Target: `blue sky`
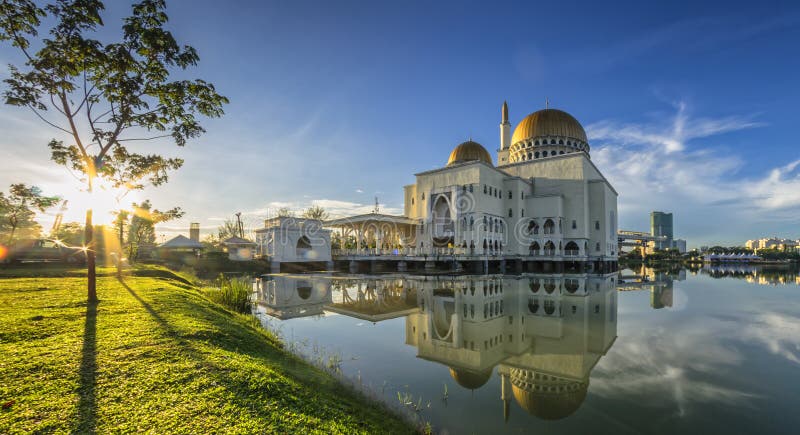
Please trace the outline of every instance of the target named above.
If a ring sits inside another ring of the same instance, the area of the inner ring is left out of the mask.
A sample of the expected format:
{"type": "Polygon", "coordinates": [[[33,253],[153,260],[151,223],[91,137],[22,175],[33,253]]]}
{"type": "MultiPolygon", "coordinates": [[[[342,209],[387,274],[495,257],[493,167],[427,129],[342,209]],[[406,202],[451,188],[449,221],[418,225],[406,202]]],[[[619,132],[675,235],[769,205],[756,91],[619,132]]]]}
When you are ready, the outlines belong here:
{"type": "MultiPolygon", "coordinates": [[[[162,228],[166,232],[185,228],[194,220],[209,230],[240,210],[254,223],[278,205],[302,208],[317,202],[338,213],[371,209],[376,194],[386,211],[401,212],[402,186],[413,182],[413,173],[443,165],[452,147],[472,136],[494,153],[498,145],[500,105],[508,99],[512,125],[550,100],[552,106],[571,112],[586,128],[592,147],[592,158],[620,193],[620,228],[646,230],[650,209],[674,211],[676,236],[687,238],[691,247],[713,242],[732,244],[767,234],[800,238],[800,145],[795,134],[800,118],[796,103],[800,98],[800,6],[795,2],[636,2],[611,4],[599,2],[264,2],[170,1],[170,27],[180,42],[192,44],[201,54],[200,66],[188,74],[212,81],[231,101],[224,118],[206,121],[208,133],[181,149],[165,143],[148,145],[187,160],[167,185],[128,198],[151,198],[157,207],[182,206],[187,216],[162,228]]],[[[46,142],[57,133],[46,129],[28,112],[2,105],[0,112],[0,157],[9,163],[0,175],[0,187],[17,181],[34,182],[47,189],[64,188],[63,171],[49,163],[46,142]]],[[[108,27],[114,26],[126,9],[117,2],[109,9],[108,27]]],[[[0,47],[1,63],[18,62],[19,56],[5,45],[0,47]]]]}

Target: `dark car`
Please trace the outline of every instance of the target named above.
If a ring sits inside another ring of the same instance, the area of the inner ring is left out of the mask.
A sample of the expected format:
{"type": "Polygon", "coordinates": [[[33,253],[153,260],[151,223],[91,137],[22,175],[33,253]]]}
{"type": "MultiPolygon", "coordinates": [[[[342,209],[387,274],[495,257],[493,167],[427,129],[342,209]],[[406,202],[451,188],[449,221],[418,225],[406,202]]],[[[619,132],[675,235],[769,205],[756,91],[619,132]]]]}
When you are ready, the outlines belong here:
{"type": "Polygon", "coordinates": [[[77,264],[81,264],[85,263],[85,251],[79,247],[70,247],[57,240],[47,239],[29,239],[25,240],[20,240],[8,247],[5,257],[2,261],[15,263],[28,262],[55,262],[77,264]]]}

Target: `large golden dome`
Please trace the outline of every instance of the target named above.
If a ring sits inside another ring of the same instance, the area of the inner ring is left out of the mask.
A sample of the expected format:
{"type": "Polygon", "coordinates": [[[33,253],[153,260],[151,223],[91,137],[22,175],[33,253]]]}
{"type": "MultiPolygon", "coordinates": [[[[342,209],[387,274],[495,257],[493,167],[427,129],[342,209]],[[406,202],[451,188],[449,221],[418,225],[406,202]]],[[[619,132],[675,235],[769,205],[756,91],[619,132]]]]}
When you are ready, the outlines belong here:
{"type": "Polygon", "coordinates": [[[527,115],[516,127],[512,137],[511,144],[515,144],[521,141],[538,137],[555,136],[576,139],[584,143],[588,142],[586,134],[580,123],[571,115],[563,111],[555,109],[544,109],[527,115]]]}
{"type": "Polygon", "coordinates": [[[541,374],[530,370],[512,369],[511,378],[513,396],[519,405],[530,414],[546,420],[556,420],[564,418],[572,414],[580,408],[586,397],[588,389],[588,378],[584,381],[570,380],[550,375],[541,374]]]}
{"type": "Polygon", "coordinates": [[[492,166],[492,158],[488,151],[480,144],[471,140],[459,144],[460,145],[454,148],[449,157],[447,166],[470,161],[482,161],[492,166]]]}

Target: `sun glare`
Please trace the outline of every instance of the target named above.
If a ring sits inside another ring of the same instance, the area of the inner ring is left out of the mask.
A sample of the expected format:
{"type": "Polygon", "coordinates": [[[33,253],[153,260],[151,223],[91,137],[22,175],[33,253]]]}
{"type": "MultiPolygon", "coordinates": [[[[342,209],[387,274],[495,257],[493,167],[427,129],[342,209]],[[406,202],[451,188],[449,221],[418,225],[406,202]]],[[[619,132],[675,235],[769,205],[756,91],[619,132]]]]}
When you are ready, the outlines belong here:
{"type": "Polygon", "coordinates": [[[114,188],[104,181],[99,180],[91,193],[84,190],[71,190],[61,192],[61,196],[68,201],[68,207],[64,217],[64,221],[71,221],[84,222],[86,210],[93,209],[93,223],[96,225],[103,225],[112,224],[114,217],[113,212],[123,209],[130,208],[130,204],[138,200],[134,191],[123,196],[124,191],[114,188]]]}

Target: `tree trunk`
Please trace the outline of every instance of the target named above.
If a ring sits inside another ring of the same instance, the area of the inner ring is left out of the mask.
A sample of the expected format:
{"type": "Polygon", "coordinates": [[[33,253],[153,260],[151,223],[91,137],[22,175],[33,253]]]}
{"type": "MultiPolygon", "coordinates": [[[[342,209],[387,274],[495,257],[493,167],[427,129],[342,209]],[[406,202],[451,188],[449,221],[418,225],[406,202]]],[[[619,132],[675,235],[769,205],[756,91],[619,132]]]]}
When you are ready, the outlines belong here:
{"type": "Polygon", "coordinates": [[[87,271],[87,298],[89,303],[97,302],[96,287],[96,276],[95,253],[93,236],[92,211],[90,208],[86,213],[85,232],[86,259],[87,271]]]}

